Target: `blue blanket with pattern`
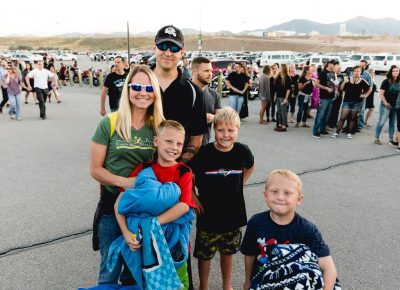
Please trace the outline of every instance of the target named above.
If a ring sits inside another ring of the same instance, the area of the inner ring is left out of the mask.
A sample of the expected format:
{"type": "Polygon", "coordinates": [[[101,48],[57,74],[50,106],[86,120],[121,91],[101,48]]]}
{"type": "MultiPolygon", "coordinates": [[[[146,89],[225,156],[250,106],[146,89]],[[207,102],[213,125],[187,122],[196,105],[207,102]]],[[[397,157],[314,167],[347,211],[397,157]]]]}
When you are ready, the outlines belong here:
{"type": "MultiPolygon", "coordinates": [[[[288,290],[293,289],[312,290],[323,289],[323,284],[322,273],[319,265],[317,262],[318,258],[306,245],[300,244],[276,244],[273,249],[271,256],[267,261],[252,278],[250,290],[288,290]]],[[[341,288],[337,280],[334,290],[340,290],[341,288]]]]}
{"type": "Polygon", "coordinates": [[[107,265],[108,270],[113,269],[120,253],[122,255],[135,280],[140,288],[145,289],[167,289],[166,286],[170,282],[172,289],[179,289],[179,287],[173,286],[180,282],[175,269],[180,267],[187,261],[188,255],[189,238],[194,214],[193,209],[173,222],[160,226],[156,217],[179,202],[180,192],[179,188],[175,183],[169,182],[162,184],[158,181],[151,167],[143,170],[139,174],[135,184],[135,188],[126,190],[119,201],[118,212],[126,216],[127,225],[129,230],[137,236],[141,240],[142,246],[140,250],[132,252],[121,236],[115,240],[110,247],[107,265]],[[154,283],[155,277],[161,277],[159,283],[154,283]]]}

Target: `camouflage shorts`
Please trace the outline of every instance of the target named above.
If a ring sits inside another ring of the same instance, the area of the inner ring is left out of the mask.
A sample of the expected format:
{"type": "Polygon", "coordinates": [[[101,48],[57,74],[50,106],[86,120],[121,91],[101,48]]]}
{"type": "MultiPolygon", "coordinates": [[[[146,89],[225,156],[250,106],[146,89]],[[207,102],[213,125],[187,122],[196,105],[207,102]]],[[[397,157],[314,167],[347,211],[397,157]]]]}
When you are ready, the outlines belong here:
{"type": "Polygon", "coordinates": [[[220,234],[221,233],[215,233],[197,230],[196,235],[195,246],[193,256],[198,259],[207,260],[212,259],[217,251],[225,255],[232,255],[238,252],[240,248],[242,236],[242,232],[240,228],[233,231],[220,234]]]}

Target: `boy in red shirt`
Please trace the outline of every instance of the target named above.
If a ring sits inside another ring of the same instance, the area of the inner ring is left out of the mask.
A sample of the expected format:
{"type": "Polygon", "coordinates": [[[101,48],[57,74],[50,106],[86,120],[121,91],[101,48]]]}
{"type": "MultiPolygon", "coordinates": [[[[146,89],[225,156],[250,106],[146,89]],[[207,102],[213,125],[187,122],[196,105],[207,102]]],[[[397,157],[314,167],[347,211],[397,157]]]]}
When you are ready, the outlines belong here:
{"type": "MultiPolygon", "coordinates": [[[[157,149],[157,158],[153,161],[143,163],[136,167],[129,177],[136,177],[140,171],[146,168],[151,167],[160,183],[173,182],[179,186],[181,193],[178,203],[158,216],[157,218],[161,226],[177,219],[187,213],[191,207],[197,208],[192,198],[192,172],[190,168],[181,162],[175,160],[180,157],[184,143],[185,131],[182,125],[178,122],[171,120],[165,120],[159,126],[157,130],[157,134],[154,138],[154,143],[157,149]]],[[[114,206],[117,220],[121,229],[122,234],[128,246],[134,251],[138,250],[141,246],[140,242],[132,237],[132,232],[127,228],[125,216],[118,213],[118,204],[124,192],[121,192],[114,206]]],[[[181,268],[177,269],[178,275],[186,290],[188,287],[187,262],[181,268]]]]}

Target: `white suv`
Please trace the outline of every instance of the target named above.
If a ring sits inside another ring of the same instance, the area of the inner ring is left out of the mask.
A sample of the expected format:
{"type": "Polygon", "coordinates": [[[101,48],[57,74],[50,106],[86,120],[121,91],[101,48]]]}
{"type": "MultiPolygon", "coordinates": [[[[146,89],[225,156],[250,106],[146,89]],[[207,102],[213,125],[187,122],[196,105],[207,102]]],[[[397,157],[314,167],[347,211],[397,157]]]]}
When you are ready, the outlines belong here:
{"type": "Polygon", "coordinates": [[[374,69],[377,73],[380,72],[387,73],[392,65],[400,65],[400,55],[386,54],[380,54],[372,57],[370,68],[374,69]]]}

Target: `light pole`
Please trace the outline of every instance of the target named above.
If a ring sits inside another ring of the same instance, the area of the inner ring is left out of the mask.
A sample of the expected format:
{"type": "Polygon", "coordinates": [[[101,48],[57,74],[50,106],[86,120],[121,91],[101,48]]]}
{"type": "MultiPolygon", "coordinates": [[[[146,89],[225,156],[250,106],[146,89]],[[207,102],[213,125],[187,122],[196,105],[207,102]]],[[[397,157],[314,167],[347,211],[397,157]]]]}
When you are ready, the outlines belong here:
{"type": "MultiPolygon", "coordinates": [[[[242,54],[244,51],[244,35],[245,31],[243,29],[242,36],[242,54]]],[[[243,22],[243,26],[242,27],[244,28],[245,23],[243,20],[242,24],[243,22]]]]}
{"type": "Polygon", "coordinates": [[[130,67],[130,42],[129,27],[129,23],[127,20],[127,35],[128,47],[127,45],[128,53],[128,63],[130,67]]]}

